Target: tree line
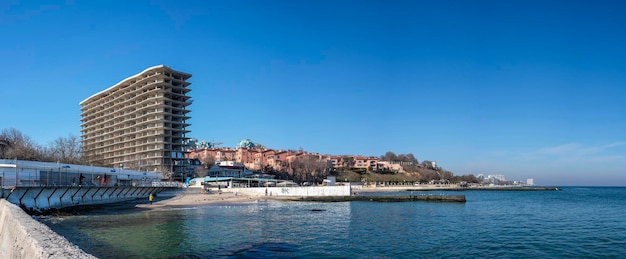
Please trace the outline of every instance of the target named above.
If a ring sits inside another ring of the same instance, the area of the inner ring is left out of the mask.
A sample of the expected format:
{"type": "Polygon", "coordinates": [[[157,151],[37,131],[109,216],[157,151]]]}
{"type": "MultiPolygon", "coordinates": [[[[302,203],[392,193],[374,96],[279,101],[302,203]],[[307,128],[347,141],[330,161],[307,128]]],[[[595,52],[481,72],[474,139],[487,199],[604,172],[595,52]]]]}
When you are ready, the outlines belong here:
{"type": "Polygon", "coordinates": [[[50,162],[55,162],[71,164],[84,164],[80,139],[76,136],[71,134],[67,137],[60,137],[56,139],[47,146],[42,146],[34,142],[31,138],[15,128],[7,128],[0,131],[0,159],[11,159],[50,162]]]}
{"type": "MultiPolygon", "coordinates": [[[[79,138],[71,134],[66,137],[59,137],[46,146],[37,145],[31,138],[15,128],[8,128],[0,131],[0,159],[12,159],[33,161],[56,162],[70,164],[87,164],[82,154],[82,146],[79,138]]],[[[357,172],[353,171],[354,159],[350,156],[344,156],[339,170],[334,170],[329,161],[319,159],[317,155],[305,155],[294,159],[280,172],[276,171],[271,168],[264,168],[264,171],[274,175],[279,179],[290,179],[297,183],[307,182],[312,183],[321,183],[327,176],[338,176],[341,181],[342,177],[358,180],[359,175],[376,172],[361,171],[357,172]]],[[[381,175],[382,179],[388,178],[421,181],[442,180],[456,182],[462,181],[477,182],[477,178],[472,175],[455,176],[452,172],[446,171],[439,167],[433,167],[431,161],[425,160],[420,164],[412,153],[404,154],[399,154],[389,151],[379,157],[381,161],[401,164],[406,172],[419,174],[419,176],[411,176],[407,178],[390,171],[387,177],[381,175]]],[[[201,163],[208,168],[215,162],[214,158],[207,158],[201,163]]]]}
{"type": "Polygon", "coordinates": [[[410,164],[410,163],[414,164],[418,164],[419,162],[418,161],[412,153],[404,154],[400,154],[396,155],[393,151],[389,151],[382,155],[378,158],[382,161],[386,161],[391,163],[396,162],[406,162],[406,164],[410,164]]]}

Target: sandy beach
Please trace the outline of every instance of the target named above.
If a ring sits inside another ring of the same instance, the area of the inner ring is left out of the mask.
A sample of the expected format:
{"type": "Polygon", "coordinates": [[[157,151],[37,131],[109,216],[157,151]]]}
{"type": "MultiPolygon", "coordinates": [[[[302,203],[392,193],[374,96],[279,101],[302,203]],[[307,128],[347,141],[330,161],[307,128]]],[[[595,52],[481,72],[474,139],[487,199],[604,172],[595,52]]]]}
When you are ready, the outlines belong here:
{"type": "MultiPolygon", "coordinates": [[[[172,208],[181,207],[185,207],[223,203],[237,203],[254,202],[258,200],[289,200],[290,197],[270,196],[252,196],[234,192],[229,190],[219,193],[214,190],[209,193],[202,193],[200,189],[186,189],[172,193],[161,193],[154,199],[152,205],[148,201],[147,197],[145,201],[135,205],[136,208],[148,209],[151,210],[172,208]]],[[[366,188],[354,190],[356,192],[362,192],[366,193],[371,192],[395,192],[404,191],[410,187],[404,186],[402,187],[384,187],[366,188]]]]}
{"type": "MultiPolygon", "coordinates": [[[[235,203],[254,202],[258,200],[289,200],[294,197],[278,196],[252,196],[243,194],[229,189],[223,190],[219,194],[215,189],[209,193],[202,193],[200,189],[184,189],[184,190],[168,193],[161,193],[155,198],[152,204],[149,203],[147,198],[142,202],[135,204],[135,208],[150,209],[164,209],[178,207],[185,207],[214,204],[219,203],[235,203]]],[[[353,194],[380,192],[424,191],[448,190],[452,191],[457,190],[543,190],[551,188],[539,187],[516,187],[512,186],[506,187],[499,186],[495,187],[461,188],[455,185],[422,185],[418,186],[406,185],[401,185],[397,186],[355,188],[351,189],[353,194]]]]}
{"type": "Polygon", "coordinates": [[[265,199],[265,197],[254,197],[233,192],[221,192],[221,194],[214,191],[207,193],[202,193],[198,190],[194,189],[186,189],[188,190],[181,191],[171,194],[160,194],[153,200],[152,205],[148,202],[137,204],[134,207],[145,209],[164,209],[176,207],[185,207],[201,205],[207,205],[219,203],[233,203],[254,202],[260,199],[265,199]]]}
{"type": "MultiPolygon", "coordinates": [[[[200,189],[187,189],[173,193],[161,193],[154,199],[151,205],[146,197],[146,203],[145,201],[135,205],[135,207],[145,209],[156,209],[178,207],[185,207],[201,205],[207,205],[219,203],[235,203],[254,202],[258,200],[287,200],[294,197],[276,196],[252,196],[243,194],[239,192],[236,193],[230,190],[219,193],[214,190],[209,193],[202,193],[200,189]]],[[[368,188],[360,189],[356,192],[393,192],[406,190],[408,187],[379,187],[377,188],[368,188]]]]}
{"type": "MultiPolygon", "coordinates": [[[[288,200],[287,197],[271,196],[251,196],[240,193],[236,193],[230,190],[219,193],[214,190],[209,193],[202,193],[200,189],[187,189],[171,193],[161,193],[154,199],[151,205],[146,197],[146,201],[135,205],[135,207],[145,209],[163,209],[177,207],[185,207],[201,205],[207,205],[219,203],[233,203],[254,202],[258,200],[266,200],[270,199],[275,200],[288,200]]],[[[381,187],[365,188],[354,190],[355,193],[384,192],[394,192],[405,191],[408,189],[418,189],[411,186],[395,186],[393,187],[381,187]]]]}

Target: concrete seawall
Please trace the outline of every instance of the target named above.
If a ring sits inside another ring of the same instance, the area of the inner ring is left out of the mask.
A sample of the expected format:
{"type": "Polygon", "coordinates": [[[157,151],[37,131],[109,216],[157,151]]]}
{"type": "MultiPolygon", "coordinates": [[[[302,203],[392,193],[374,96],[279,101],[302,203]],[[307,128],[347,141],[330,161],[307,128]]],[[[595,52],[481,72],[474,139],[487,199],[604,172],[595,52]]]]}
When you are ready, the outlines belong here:
{"type": "Polygon", "coordinates": [[[251,196],[264,196],[287,197],[309,197],[332,196],[351,196],[351,186],[316,186],[314,187],[273,187],[245,188],[229,188],[229,191],[234,192],[239,192],[251,196]]]}
{"type": "Polygon", "coordinates": [[[97,258],[86,253],[63,237],[53,232],[50,228],[34,219],[17,206],[3,199],[0,199],[0,258],[97,258]]]}
{"type": "Polygon", "coordinates": [[[541,186],[491,186],[469,187],[459,187],[456,185],[425,185],[414,186],[410,185],[402,185],[378,187],[365,187],[362,185],[352,185],[352,191],[357,193],[366,192],[409,192],[414,191],[418,192],[431,191],[556,191],[561,190],[557,187],[541,186]]]}
{"type": "Polygon", "coordinates": [[[166,191],[178,190],[178,187],[145,187],[117,186],[95,187],[63,186],[57,187],[30,186],[26,187],[8,188],[2,187],[0,197],[8,201],[21,207],[25,210],[32,214],[40,213],[44,213],[49,210],[69,207],[81,205],[91,205],[113,203],[148,197],[150,193],[157,194],[166,191]]]}
{"type": "Polygon", "coordinates": [[[256,188],[229,188],[229,192],[239,192],[246,195],[260,197],[270,197],[283,200],[304,201],[334,202],[351,201],[367,201],[390,202],[422,201],[445,202],[466,202],[465,195],[421,195],[399,196],[374,196],[352,195],[352,190],[351,186],[326,186],[318,187],[278,187],[256,188]]]}

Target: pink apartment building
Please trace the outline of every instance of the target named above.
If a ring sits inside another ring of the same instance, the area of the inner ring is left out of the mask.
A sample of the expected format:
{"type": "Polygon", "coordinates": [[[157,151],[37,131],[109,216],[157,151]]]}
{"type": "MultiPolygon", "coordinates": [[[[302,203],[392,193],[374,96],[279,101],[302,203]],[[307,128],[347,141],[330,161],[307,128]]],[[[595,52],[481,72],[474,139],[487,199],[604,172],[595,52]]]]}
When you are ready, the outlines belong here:
{"type": "Polygon", "coordinates": [[[196,158],[202,160],[207,157],[212,157],[217,161],[234,161],[243,164],[247,168],[251,170],[262,170],[268,167],[278,170],[283,170],[296,158],[306,155],[315,155],[321,160],[326,160],[335,169],[345,166],[362,169],[381,170],[385,169],[400,172],[405,172],[400,164],[394,164],[384,161],[380,161],[377,157],[353,156],[321,155],[317,153],[309,153],[305,151],[282,150],[278,150],[263,148],[257,148],[241,147],[236,149],[226,148],[213,148],[191,149],[187,155],[188,158],[196,158]]]}

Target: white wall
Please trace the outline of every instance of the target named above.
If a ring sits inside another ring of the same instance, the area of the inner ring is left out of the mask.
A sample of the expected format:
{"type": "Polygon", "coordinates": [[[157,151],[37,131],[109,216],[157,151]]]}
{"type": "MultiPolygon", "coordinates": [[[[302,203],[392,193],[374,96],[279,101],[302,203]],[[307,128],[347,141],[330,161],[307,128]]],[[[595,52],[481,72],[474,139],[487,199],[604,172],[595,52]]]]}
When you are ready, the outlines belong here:
{"type": "Polygon", "coordinates": [[[350,196],[351,192],[351,186],[313,186],[309,187],[269,187],[247,188],[228,188],[232,192],[236,191],[246,195],[255,196],[271,196],[298,197],[323,196],[350,196]]]}

